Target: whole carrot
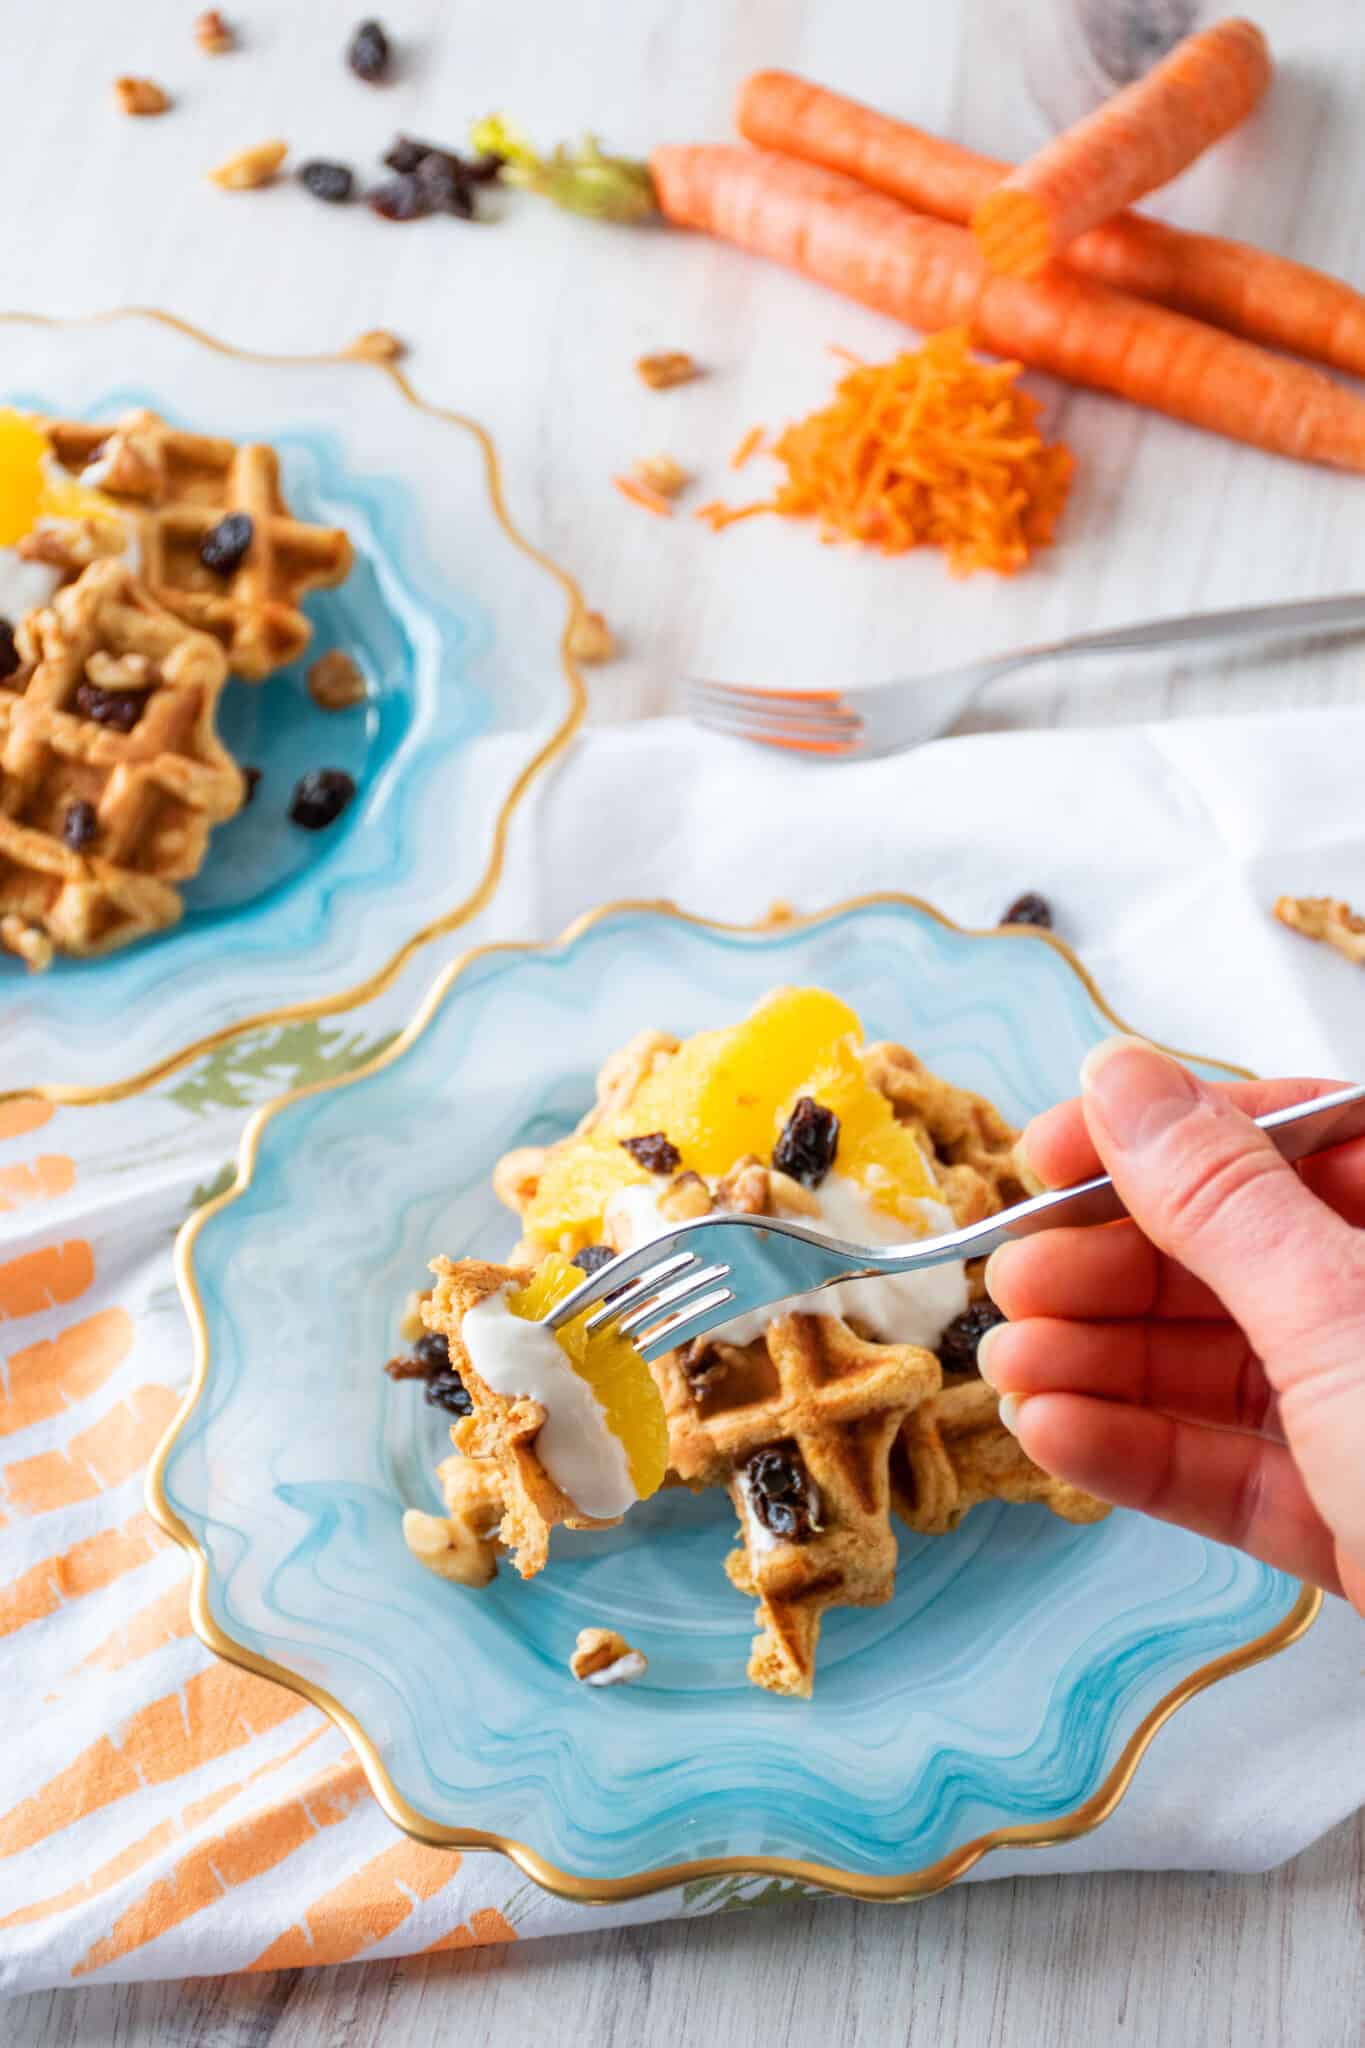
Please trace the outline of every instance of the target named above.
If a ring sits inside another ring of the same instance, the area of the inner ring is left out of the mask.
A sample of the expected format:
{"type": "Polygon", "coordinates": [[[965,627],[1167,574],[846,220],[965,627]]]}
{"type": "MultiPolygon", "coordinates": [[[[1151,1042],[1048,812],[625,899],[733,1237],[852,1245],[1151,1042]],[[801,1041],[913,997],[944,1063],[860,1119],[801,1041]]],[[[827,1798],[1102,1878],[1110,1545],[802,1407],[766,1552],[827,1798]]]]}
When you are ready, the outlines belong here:
{"type": "MultiPolygon", "coordinates": [[[[1320,271],[1232,240],[1190,233],[1138,214],[1124,213],[1075,239],[1065,250],[1066,266],[1143,298],[1152,299],[1227,330],[1358,375],[1365,375],[1365,294],[1320,271]]],[[[954,222],[966,222],[982,199],[1008,174],[1008,164],[951,143],[787,72],[765,71],[750,76],[741,89],[735,117],[741,133],[754,144],[841,171],[916,208],[954,222]]]]}
{"type": "Polygon", "coordinates": [[[990,268],[1016,276],[1034,277],[1082,232],[1111,218],[1136,199],[1170,181],[1250,113],[1270,83],[1270,51],[1260,30],[1248,20],[1228,19],[1184,39],[1152,69],[1053,140],[976,205],[970,221],[990,268]]]}
{"type": "Polygon", "coordinates": [[[842,175],[782,156],[730,146],[679,146],[656,149],[650,162],[660,203],[667,217],[766,256],[926,332],[964,324],[977,344],[1080,384],[1100,389],[1265,450],[1352,470],[1365,470],[1365,403],[1320,372],[1060,269],[1041,283],[992,275],[967,231],[924,217],[842,175]]]}

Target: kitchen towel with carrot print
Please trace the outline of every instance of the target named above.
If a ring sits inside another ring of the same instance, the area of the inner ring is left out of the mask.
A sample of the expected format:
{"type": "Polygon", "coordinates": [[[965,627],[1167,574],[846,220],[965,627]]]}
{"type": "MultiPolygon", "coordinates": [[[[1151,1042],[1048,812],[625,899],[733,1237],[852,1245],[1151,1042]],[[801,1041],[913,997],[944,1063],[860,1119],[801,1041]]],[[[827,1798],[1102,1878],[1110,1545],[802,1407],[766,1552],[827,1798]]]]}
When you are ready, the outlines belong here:
{"type": "MultiPolygon", "coordinates": [[[[730,1876],[608,1909],[575,1907],[542,1894],[500,1856],[426,1849],[399,1834],[373,1799],[344,1735],[304,1699],[208,1653],[190,1628],[187,1563],[143,1509],[143,1472],[188,1383],[192,1346],[172,1273],[173,1236],[189,1212],[226,1186],[245,1117],[280,1091],[341,1073],[370,1056],[413,1008],[438,964],[437,949],[379,1003],[342,1019],[287,1022],[227,1044],[146,1095],[95,1110],[0,1104],[0,1920],[0,1989],[303,1966],[440,1950],[779,1902],[802,1887],[730,1876]]],[[[1341,711],[1094,732],[979,735],[820,777],[820,832],[789,830],[814,789],[808,764],[743,750],[670,721],[599,731],[534,798],[486,938],[547,937],[601,898],[604,874],[620,896],[685,895],[686,908],[733,921],[762,919],[777,897],[802,912],[866,890],[905,888],[970,925],[990,925],[1022,887],[1041,889],[1114,1005],[1170,1042],[1201,1045],[1267,1070],[1359,1071],[1361,968],[1274,923],[1274,896],[1339,894],[1365,909],[1365,848],[1354,791],[1365,713],[1341,711]]],[[[1113,1867],[1259,1869],[1293,1854],[1365,1798],[1365,1714],[1358,1619],[1332,1601],[1305,1643],[1189,1703],[1163,1732],[1113,1819],[1080,1842],[986,1859],[973,1877],[1113,1867]],[[1210,1771],[1210,1754],[1257,1764],[1210,1771]]]]}

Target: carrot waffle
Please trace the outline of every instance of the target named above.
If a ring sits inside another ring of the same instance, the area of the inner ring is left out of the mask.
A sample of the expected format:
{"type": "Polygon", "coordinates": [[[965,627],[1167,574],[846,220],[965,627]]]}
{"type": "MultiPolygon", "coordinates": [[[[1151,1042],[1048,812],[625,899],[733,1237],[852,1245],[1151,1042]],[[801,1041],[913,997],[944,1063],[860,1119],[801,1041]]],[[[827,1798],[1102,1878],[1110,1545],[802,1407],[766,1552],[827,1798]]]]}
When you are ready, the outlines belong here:
{"type": "MultiPolygon", "coordinates": [[[[353,553],[345,532],[294,519],[282,495],[277,454],[268,446],[186,432],[147,410],[126,413],[112,424],[49,418],[40,421],[58,465],[114,503],[134,538],[134,563],[151,596],[191,626],[214,637],[226,649],[231,673],[247,681],[258,682],[305,651],[312,630],[299,605],[307,591],[340,583],[350,568],[353,553]]],[[[39,531],[20,550],[63,567],[62,535],[39,531]]]]}
{"type": "Polygon", "coordinates": [[[243,778],[216,732],[216,708],[227,674],[227,658],[217,640],[193,630],[151,598],[120,560],[96,561],[23,622],[15,637],[21,666],[0,684],[0,942],[36,967],[46,965],[54,950],[78,956],[103,952],[171,925],[182,914],[178,884],[198,872],[212,826],[237,812],[246,794],[243,778]]]}

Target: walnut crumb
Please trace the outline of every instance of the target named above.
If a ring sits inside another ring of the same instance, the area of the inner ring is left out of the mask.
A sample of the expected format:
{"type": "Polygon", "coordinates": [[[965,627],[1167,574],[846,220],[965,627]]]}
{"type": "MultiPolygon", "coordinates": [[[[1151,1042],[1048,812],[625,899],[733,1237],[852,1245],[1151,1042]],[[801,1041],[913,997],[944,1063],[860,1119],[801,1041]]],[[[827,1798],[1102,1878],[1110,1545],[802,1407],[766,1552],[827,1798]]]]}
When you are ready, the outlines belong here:
{"type": "Polygon", "coordinates": [[[402,1341],[409,1344],[415,1344],[427,1333],[422,1311],[424,1304],[430,1301],[432,1291],[428,1289],[424,1291],[413,1290],[407,1298],[399,1325],[399,1336],[402,1341]]]}
{"type": "Polygon", "coordinates": [[[394,362],[399,360],[407,353],[407,345],[399,336],[384,328],[374,328],[361,333],[349,346],[348,354],[368,360],[382,362],[394,362]]]}
{"type": "Polygon", "coordinates": [[[615,639],[601,612],[589,610],[579,610],[570,626],[566,643],[568,652],[573,658],[586,663],[602,663],[612,659],[616,651],[615,639]]]}
{"type": "Polygon", "coordinates": [[[54,955],[53,943],[49,936],[37,926],[30,924],[16,912],[0,917],[0,946],[24,961],[31,971],[41,971],[50,966],[54,955]]]}
{"type": "Polygon", "coordinates": [[[630,1681],[642,1675],[647,1668],[647,1661],[642,1653],[631,1648],[618,1631],[589,1626],[578,1633],[575,1649],[569,1661],[570,1669],[576,1680],[600,1686],[630,1681]]]}
{"type": "Polygon", "coordinates": [[[636,459],[632,472],[636,479],[647,488],[668,499],[677,497],[692,480],[691,474],[670,455],[662,454],[636,459]]]}
{"type": "Polygon", "coordinates": [[[117,105],[124,114],[131,116],[150,116],[164,113],[171,104],[169,95],[152,80],[124,75],[114,81],[114,92],[117,105]]]}
{"type": "Polygon", "coordinates": [[[692,1171],[683,1171],[675,1177],[657,1203],[659,1213],[670,1221],[679,1222],[694,1220],[710,1213],[713,1205],[710,1192],[701,1176],[692,1171]]]}
{"type": "Polygon", "coordinates": [[[1306,937],[1329,945],[1355,964],[1365,964],[1365,917],[1356,912],[1344,901],[1325,897],[1298,897],[1282,896],[1274,904],[1274,914],[1282,924],[1306,937]]]}
{"type": "Polygon", "coordinates": [[[287,156],[288,144],[281,140],[269,140],[243,149],[208,171],[207,177],[222,189],[231,190],[255,189],[271,181],[287,156]]]}
{"type": "Polygon", "coordinates": [[[637,373],[650,389],[663,389],[693,380],[701,374],[700,368],[689,354],[683,351],[663,351],[642,356],[636,360],[637,373]]]}
{"type": "Polygon", "coordinates": [[[41,523],[17,542],[16,551],[22,560],[42,563],[68,574],[74,573],[96,561],[123,553],[127,538],[111,521],[82,518],[41,523]]]}
{"type": "Polygon", "coordinates": [[[199,13],[194,25],[194,39],[200,50],[208,54],[226,54],[236,47],[236,32],[215,7],[199,13]]]}
{"type": "Polygon", "coordinates": [[[445,1517],[416,1509],[405,1510],[402,1523],[403,1536],[410,1551],[424,1566],[445,1579],[468,1586],[484,1586],[491,1582],[497,1571],[498,1531],[505,1510],[499,1475],[490,1461],[453,1455],[438,1468],[448,1513],[445,1517]]]}
{"type": "Polygon", "coordinates": [[[337,711],[351,708],[364,701],[368,693],[364,676],[353,658],[342,649],[334,648],[320,655],[311,665],[307,674],[307,684],[310,696],[319,707],[327,711],[337,711]]]}
{"type": "Polygon", "coordinates": [[[95,649],[85,661],[85,675],[91,683],[103,690],[137,690],[152,687],[157,679],[157,673],[150,657],[143,653],[130,652],[117,656],[105,649],[95,649]]]}

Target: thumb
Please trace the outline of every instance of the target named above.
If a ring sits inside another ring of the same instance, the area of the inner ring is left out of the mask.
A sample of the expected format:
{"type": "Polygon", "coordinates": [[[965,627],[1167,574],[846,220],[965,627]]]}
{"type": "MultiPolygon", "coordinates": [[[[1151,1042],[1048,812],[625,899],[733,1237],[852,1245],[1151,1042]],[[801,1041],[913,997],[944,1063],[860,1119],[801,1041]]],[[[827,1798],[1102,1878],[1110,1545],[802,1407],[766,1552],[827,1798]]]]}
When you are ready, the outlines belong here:
{"type": "Polygon", "coordinates": [[[1117,1036],[1092,1049],[1081,1069],[1084,1113],[1093,1141],[1133,1217],[1151,1240],[1210,1287],[1247,1334],[1278,1390],[1321,1372],[1355,1377],[1365,1400],[1365,1239],[1312,1194],[1250,1118],[1172,1059],[1139,1040],[1117,1036]]]}

